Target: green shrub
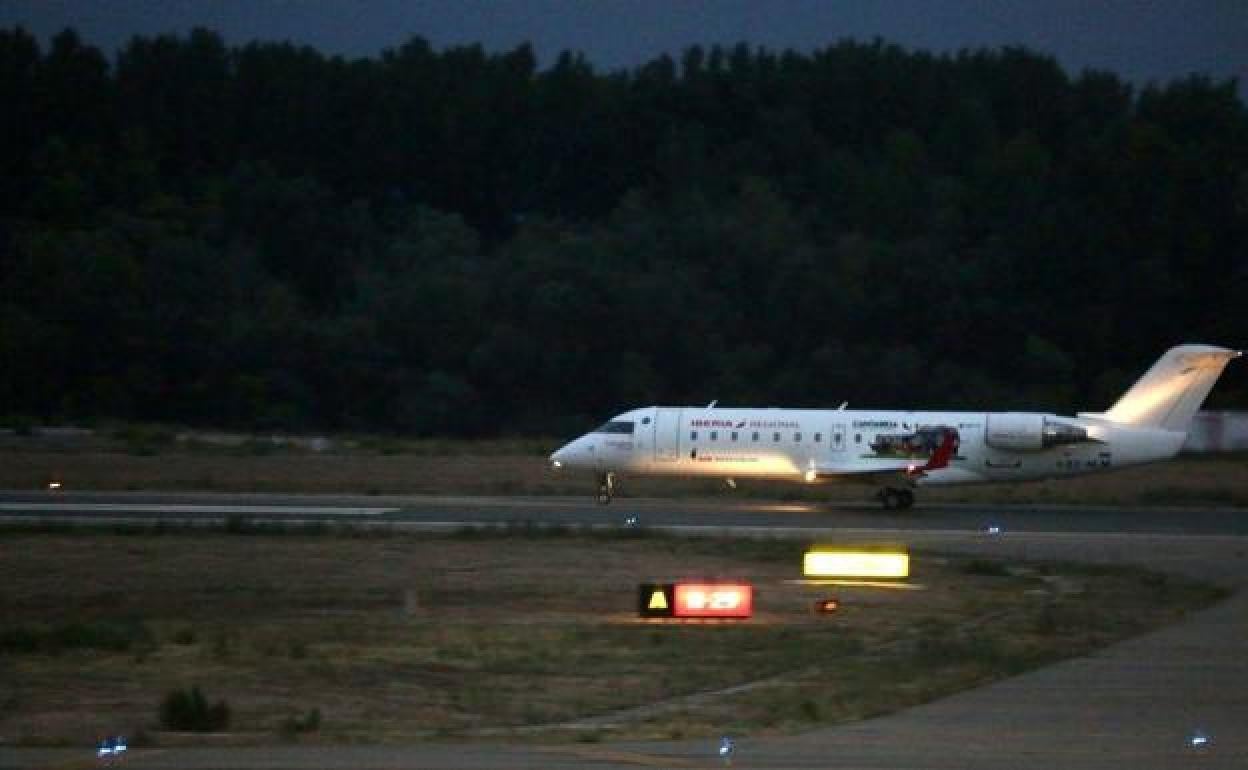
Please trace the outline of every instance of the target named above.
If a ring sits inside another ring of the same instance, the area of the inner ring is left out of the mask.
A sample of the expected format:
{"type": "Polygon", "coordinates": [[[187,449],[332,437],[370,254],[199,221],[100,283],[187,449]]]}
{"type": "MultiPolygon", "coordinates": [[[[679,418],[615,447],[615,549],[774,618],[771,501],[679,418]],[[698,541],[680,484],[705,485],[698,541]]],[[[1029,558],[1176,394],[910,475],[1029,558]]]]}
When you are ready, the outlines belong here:
{"type": "Polygon", "coordinates": [[[1003,658],[1003,652],[997,639],[976,635],[968,636],[927,634],[918,638],[914,653],[915,660],[923,665],[936,666],[955,664],[967,661],[974,661],[985,664],[991,664],[1003,658]]]}
{"type": "Polygon", "coordinates": [[[0,630],[0,649],[10,653],[33,653],[39,650],[41,641],[43,637],[41,630],[24,626],[0,630]]]}
{"type": "Polygon", "coordinates": [[[128,425],[113,431],[113,438],[124,443],[128,454],[143,456],[153,456],[159,454],[160,450],[172,446],[176,440],[175,435],[167,429],[158,426],[144,425],[128,425]]]}
{"type": "Polygon", "coordinates": [[[289,717],[281,723],[280,732],[285,738],[292,738],[301,733],[315,732],[320,729],[322,718],[319,708],[312,708],[303,717],[289,717]]]}
{"type": "Polygon", "coordinates": [[[998,561],[986,559],[973,559],[962,566],[961,570],[964,574],[995,577],[1002,577],[1010,575],[1008,569],[1004,563],[998,561]]]}
{"type": "Polygon", "coordinates": [[[236,453],[245,456],[267,456],[273,454],[279,449],[279,445],[275,441],[255,437],[251,437],[236,447],[236,453]]]}
{"type": "Polygon", "coordinates": [[[55,654],[68,650],[83,649],[94,649],[118,652],[129,650],[133,645],[152,642],[150,630],[140,621],[111,621],[77,622],[51,626],[34,625],[13,627],[0,630],[0,650],[13,653],[32,653],[55,654]]]}
{"type": "Polygon", "coordinates": [[[214,639],[212,651],[214,657],[218,660],[226,660],[231,656],[232,652],[231,638],[226,632],[218,632],[214,639]]]}
{"type": "Polygon", "coordinates": [[[293,659],[299,660],[307,658],[308,653],[307,643],[302,640],[289,640],[287,646],[288,656],[293,659]]]}
{"type": "Polygon", "coordinates": [[[230,710],[225,701],[221,700],[210,706],[198,686],[193,686],[188,690],[175,690],[168,693],[161,703],[159,718],[161,726],[166,730],[199,732],[214,732],[227,728],[230,718],[230,710]]]}
{"type": "Polygon", "coordinates": [[[1036,613],[1033,619],[1033,632],[1043,636],[1051,636],[1056,634],[1060,629],[1060,620],[1058,610],[1052,602],[1048,602],[1041,607],[1036,613]]]}
{"type": "Polygon", "coordinates": [[[0,420],[0,427],[6,427],[12,429],[17,436],[24,437],[30,437],[34,435],[35,431],[36,422],[34,418],[24,415],[9,415],[0,420]]]}

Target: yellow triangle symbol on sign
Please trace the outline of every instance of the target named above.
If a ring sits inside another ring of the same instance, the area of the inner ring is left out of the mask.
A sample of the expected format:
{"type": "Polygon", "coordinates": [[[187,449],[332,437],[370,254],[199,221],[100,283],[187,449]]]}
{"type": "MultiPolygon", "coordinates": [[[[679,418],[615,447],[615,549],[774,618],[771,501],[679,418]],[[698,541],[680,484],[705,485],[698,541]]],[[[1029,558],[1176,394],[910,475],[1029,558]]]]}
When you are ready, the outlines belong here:
{"type": "Polygon", "coordinates": [[[648,608],[652,610],[659,609],[668,609],[665,593],[661,590],[654,590],[649,601],[648,608]]]}

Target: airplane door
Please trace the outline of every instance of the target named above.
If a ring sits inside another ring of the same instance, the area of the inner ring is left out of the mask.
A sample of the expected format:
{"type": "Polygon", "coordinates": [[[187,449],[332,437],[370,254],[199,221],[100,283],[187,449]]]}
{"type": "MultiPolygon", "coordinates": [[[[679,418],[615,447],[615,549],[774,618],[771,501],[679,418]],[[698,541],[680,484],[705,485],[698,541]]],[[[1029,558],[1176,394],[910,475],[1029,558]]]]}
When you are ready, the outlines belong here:
{"type": "Polygon", "coordinates": [[[657,408],[654,430],[654,458],[656,462],[676,462],[679,456],[679,441],[681,408],[657,408]]]}
{"type": "Polygon", "coordinates": [[[830,450],[834,455],[838,455],[844,452],[847,447],[847,442],[846,425],[843,423],[837,423],[832,425],[831,429],[830,450]]]}

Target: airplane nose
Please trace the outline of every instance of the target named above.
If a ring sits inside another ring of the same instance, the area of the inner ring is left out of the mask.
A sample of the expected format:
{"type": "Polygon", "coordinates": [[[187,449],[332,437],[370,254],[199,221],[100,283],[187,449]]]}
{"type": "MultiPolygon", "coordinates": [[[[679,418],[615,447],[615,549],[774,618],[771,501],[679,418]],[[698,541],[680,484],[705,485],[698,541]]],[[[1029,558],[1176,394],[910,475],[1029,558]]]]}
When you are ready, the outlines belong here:
{"type": "Polygon", "coordinates": [[[549,457],[552,467],[556,469],[562,468],[566,462],[568,455],[566,445],[552,453],[549,457]]]}
{"type": "Polygon", "coordinates": [[[549,456],[553,469],[568,468],[580,468],[593,466],[595,458],[595,450],[592,440],[587,436],[582,436],[557,450],[549,456]]]}

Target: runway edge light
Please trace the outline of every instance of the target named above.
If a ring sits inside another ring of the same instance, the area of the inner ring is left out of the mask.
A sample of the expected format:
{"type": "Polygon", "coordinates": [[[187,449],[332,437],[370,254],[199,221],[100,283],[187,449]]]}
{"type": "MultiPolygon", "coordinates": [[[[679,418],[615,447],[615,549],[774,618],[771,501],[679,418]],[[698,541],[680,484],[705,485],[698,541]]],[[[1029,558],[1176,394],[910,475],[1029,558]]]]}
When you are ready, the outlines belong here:
{"type": "Polygon", "coordinates": [[[903,550],[879,551],[815,547],[805,553],[803,561],[803,573],[806,577],[827,578],[907,578],[909,574],[909,554],[903,550]]]}
{"type": "Polygon", "coordinates": [[[834,614],[839,608],[840,604],[838,598],[831,597],[814,601],[813,609],[816,614],[834,614]]]}

